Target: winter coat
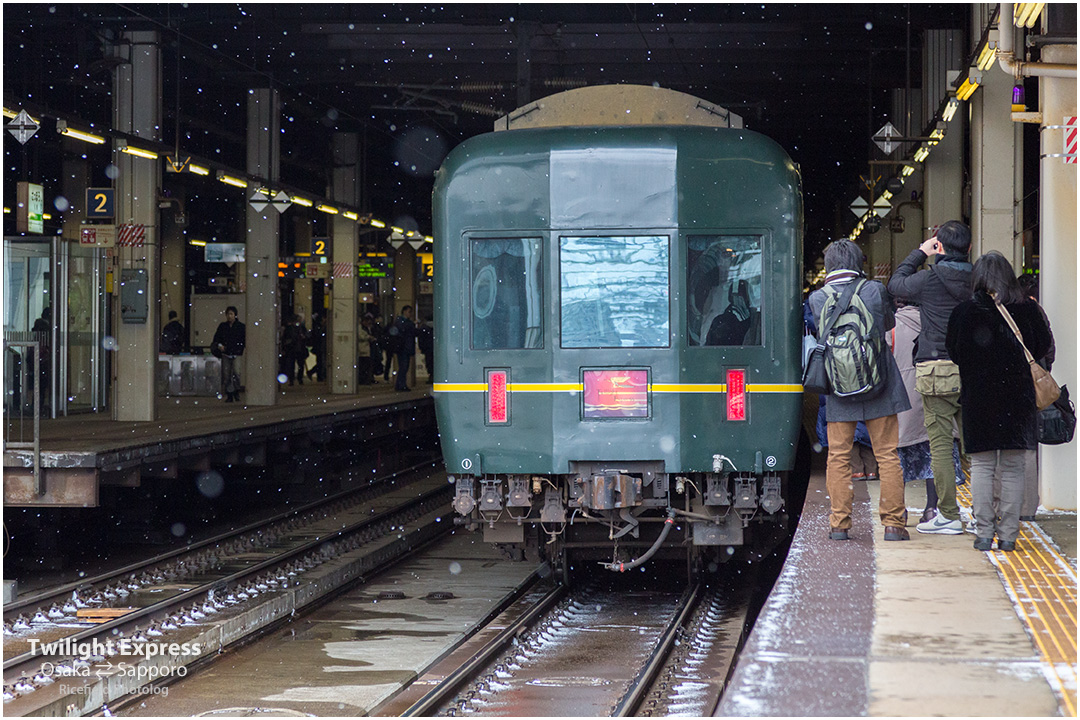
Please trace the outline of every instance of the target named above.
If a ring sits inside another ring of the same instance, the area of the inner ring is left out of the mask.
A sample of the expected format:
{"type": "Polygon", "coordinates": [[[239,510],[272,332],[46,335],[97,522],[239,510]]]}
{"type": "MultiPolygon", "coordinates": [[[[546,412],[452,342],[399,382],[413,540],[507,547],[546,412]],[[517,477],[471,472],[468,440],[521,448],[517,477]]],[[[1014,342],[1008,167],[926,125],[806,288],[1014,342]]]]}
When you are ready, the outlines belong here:
{"type": "MultiPolygon", "coordinates": [[[[831,395],[826,398],[826,418],[828,422],[851,422],[889,416],[908,410],[911,406],[897,365],[891,354],[886,354],[885,361],[887,375],[884,387],[870,397],[865,399],[859,396],[842,398],[831,395]]],[[[893,328],[895,324],[892,301],[883,285],[876,281],[869,281],[860,290],[858,294],[873,316],[875,328],[884,334],[893,328]]],[[[816,323],[819,319],[826,299],[825,289],[819,289],[811,294],[808,300],[816,323]]],[[[832,282],[841,291],[851,279],[832,282]]]]}
{"type": "Polygon", "coordinates": [[[184,342],[184,326],[177,320],[173,320],[166,324],[162,331],[159,342],[159,352],[164,354],[173,355],[178,354],[183,350],[184,342]]]}
{"type": "Polygon", "coordinates": [[[927,259],[927,255],[917,248],[896,268],[888,283],[888,291],[893,297],[906,299],[920,306],[921,324],[916,354],[914,358],[916,362],[937,359],[949,359],[945,347],[945,337],[950,315],[955,307],[972,297],[972,265],[964,259],[953,256],[942,257],[930,268],[924,271],[917,270],[927,259]]]}
{"type": "Polygon", "coordinates": [[[915,369],[913,359],[914,343],[919,334],[921,326],[920,308],[909,305],[898,310],[895,315],[896,324],[887,337],[904,384],[911,408],[899,414],[899,438],[898,447],[905,447],[928,441],[928,434],[925,426],[921,395],[915,389],[915,369]]]}
{"type": "Polygon", "coordinates": [[[301,323],[292,323],[285,326],[282,332],[281,351],[282,355],[305,359],[308,354],[307,346],[308,340],[308,331],[301,323]]]}
{"type": "MultiPolygon", "coordinates": [[[[970,453],[1007,449],[1034,449],[1038,446],[1034,387],[1030,371],[1024,352],[1011,329],[996,307],[993,298],[980,290],[973,298],[959,305],[952,313],[948,325],[946,345],[950,358],[959,366],[961,382],[960,402],[963,413],[963,429],[965,450],[970,453]]],[[[1044,356],[1050,346],[1050,331],[1035,301],[1027,301],[1006,306],[1024,338],[1024,343],[1037,361],[1044,356]]]]}
{"type": "Polygon", "coordinates": [[[373,338],[363,325],[359,325],[357,332],[357,339],[358,357],[371,357],[371,345],[373,338]]]}
{"type": "Polygon", "coordinates": [[[244,351],[246,340],[246,333],[244,324],[237,319],[230,325],[227,321],[220,323],[212,340],[212,347],[216,347],[220,344],[224,346],[223,354],[234,357],[242,355],[244,351]]]}
{"type": "Polygon", "coordinates": [[[415,354],[416,338],[416,328],[413,321],[402,315],[396,319],[387,332],[393,339],[393,352],[399,355],[410,357],[415,354]]]}

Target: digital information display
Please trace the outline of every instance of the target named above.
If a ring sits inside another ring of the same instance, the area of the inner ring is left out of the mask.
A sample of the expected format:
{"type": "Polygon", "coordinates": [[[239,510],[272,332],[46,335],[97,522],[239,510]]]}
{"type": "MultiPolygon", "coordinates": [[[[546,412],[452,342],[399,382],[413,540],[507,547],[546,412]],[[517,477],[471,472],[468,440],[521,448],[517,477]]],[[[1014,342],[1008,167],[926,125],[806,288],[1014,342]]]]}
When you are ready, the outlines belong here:
{"type": "Polygon", "coordinates": [[[588,419],[639,418],[649,418],[649,374],[647,370],[616,370],[583,370],[583,418],[588,419]]]}

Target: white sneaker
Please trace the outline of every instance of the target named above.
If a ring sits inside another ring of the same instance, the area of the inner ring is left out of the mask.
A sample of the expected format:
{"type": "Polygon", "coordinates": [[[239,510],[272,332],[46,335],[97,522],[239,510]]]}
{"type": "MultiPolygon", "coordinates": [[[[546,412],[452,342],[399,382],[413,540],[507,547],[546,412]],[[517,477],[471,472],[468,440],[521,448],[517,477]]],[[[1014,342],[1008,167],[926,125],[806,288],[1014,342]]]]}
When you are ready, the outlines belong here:
{"type": "Polygon", "coordinates": [[[930,520],[917,525],[918,532],[926,534],[937,534],[962,535],[964,531],[963,526],[960,520],[949,520],[939,514],[930,520]]]}
{"type": "Polygon", "coordinates": [[[958,506],[959,508],[960,519],[964,526],[964,531],[971,534],[975,534],[976,530],[976,522],[975,517],[971,508],[966,506],[958,506]]]}

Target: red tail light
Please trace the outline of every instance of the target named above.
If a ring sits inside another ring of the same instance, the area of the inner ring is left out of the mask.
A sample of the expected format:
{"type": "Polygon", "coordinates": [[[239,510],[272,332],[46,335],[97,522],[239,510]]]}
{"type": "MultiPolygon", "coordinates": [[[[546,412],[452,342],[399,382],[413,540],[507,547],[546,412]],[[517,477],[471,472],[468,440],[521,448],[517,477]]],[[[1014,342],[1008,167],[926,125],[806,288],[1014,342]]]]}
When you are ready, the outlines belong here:
{"type": "Polygon", "coordinates": [[[746,421],[746,413],[745,370],[727,370],[727,420],[732,421],[746,421]]]}
{"type": "Polygon", "coordinates": [[[487,370],[487,420],[488,424],[508,424],[509,418],[508,370],[487,370]]]}

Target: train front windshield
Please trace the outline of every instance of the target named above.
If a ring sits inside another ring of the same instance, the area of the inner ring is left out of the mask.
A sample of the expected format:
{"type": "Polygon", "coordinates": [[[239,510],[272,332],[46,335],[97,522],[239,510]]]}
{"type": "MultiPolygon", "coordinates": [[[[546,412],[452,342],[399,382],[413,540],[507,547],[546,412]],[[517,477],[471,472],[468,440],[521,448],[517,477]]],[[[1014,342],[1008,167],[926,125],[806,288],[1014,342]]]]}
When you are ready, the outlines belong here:
{"type": "Polygon", "coordinates": [[[670,324],[670,287],[669,238],[665,236],[609,236],[603,237],[560,237],[561,317],[562,348],[596,348],[619,347],[656,348],[669,346],[670,324]]]}

